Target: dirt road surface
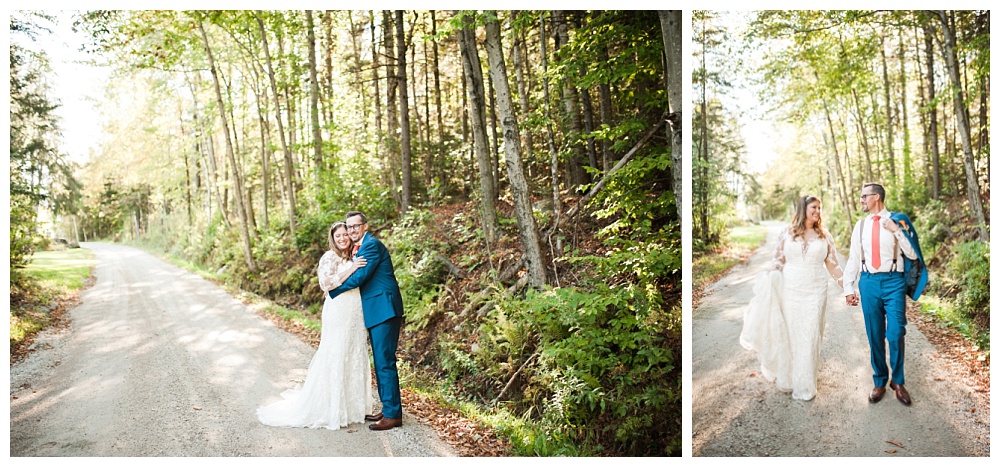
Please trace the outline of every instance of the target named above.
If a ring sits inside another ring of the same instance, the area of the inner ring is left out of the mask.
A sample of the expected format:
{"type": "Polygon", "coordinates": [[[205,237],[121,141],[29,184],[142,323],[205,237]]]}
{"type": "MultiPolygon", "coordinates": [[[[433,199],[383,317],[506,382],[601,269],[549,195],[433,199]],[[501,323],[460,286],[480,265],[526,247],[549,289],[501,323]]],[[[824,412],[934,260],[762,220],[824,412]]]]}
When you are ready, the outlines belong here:
{"type": "MultiPolygon", "coordinates": [[[[739,343],[744,311],[753,294],[754,277],[769,268],[781,224],[770,223],[766,246],[757,250],[747,264],[735,268],[730,274],[711,286],[693,313],[692,332],[692,455],[697,456],[878,456],[882,457],[917,456],[990,456],[990,417],[989,394],[978,393],[955,369],[943,364],[934,348],[912,323],[906,327],[906,386],[913,402],[908,408],[897,401],[890,389],[878,404],[870,404],[866,398],[872,386],[869,352],[860,307],[848,307],[831,279],[817,395],[811,402],[796,401],[759,376],[759,363],[755,353],[744,349],[739,343]]],[[[848,245],[837,245],[841,254],[848,252],[848,245]]]]}
{"type": "Polygon", "coordinates": [[[281,392],[303,380],[314,350],[291,334],[282,331],[213,284],[133,248],[96,243],[84,243],[97,254],[96,284],[81,294],[82,304],[70,312],[72,323],[68,330],[42,333],[36,341],[37,350],[10,369],[10,456],[453,456],[457,454],[432,431],[404,413],[404,427],[376,433],[360,422],[339,430],[267,427],[256,421],[256,408],[278,399],[281,392]]]}

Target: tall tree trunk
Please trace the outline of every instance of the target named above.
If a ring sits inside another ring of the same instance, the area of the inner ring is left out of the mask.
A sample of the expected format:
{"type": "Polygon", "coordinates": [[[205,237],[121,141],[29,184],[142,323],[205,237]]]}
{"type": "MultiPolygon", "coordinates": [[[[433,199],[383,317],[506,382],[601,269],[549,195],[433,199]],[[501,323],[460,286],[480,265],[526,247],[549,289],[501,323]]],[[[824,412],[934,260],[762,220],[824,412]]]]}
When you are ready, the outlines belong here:
{"type": "Polygon", "coordinates": [[[266,99],[266,95],[257,101],[260,132],[260,137],[262,164],[262,196],[263,222],[265,230],[269,227],[269,210],[270,166],[270,150],[267,143],[268,139],[267,123],[264,117],[265,111],[261,101],[266,99]]]}
{"type": "Polygon", "coordinates": [[[386,157],[389,181],[395,204],[402,212],[402,202],[400,195],[397,158],[394,156],[399,149],[399,140],[396,135],[399,127],[398,110],[398,93],[399,81],[392,64],[396,59],[393,22],[391,12],[383,9],[383,50],[386,55],[387,97],[386,107],[387,111],[387,138],[386,157]]]}
{"type": "Polygon", "coordinates": [[[330,10],[324,10],[322,19],[325,29],[325,74],[324,78],[325,86],[324,111],[325,120],[329,125],[333,120],[333,106],[331,102],[333,89],[333,73],[332,66],[333,42],[332,20],[330,10]]]}
{"type": "Polygon", "coordinates": [[[402,172],[402,198],[401,215],[405,215],[411,207],[411,162],[410,129],[409,111],[407,90],[406,51],[406,44],[404,32],[403,10],[396,10],[396,27],[398,78],[401,82],[399,87],[400,95],[401,152],[402,172]]]}
{"type": "MultiPolygon", "coordinates": [[[[317,71],[316,48],[312,10],[306,10],[310,82],[310,111],[313,145],[314,178],[317,189],[319,189],[321,180],[321,174],[323,167],[322,138],[320,130],[319,115],[319,84],[317,78],[317,71]]],[[[354,32],[352,27],[352,39],[354,32]]]]}
{"type": "Polygon", "coordinates": [[[382,128],[382,112],[379,83],[379,73],[380,61],[378,49],[378,43],[376,39],[375,14],[373,9],[369,13],[371,17],[370,27],[372,52],[372,73],[374,89],[373,97],[375,108],[376,138],[376,145],[375,154],[381,156],[383,148],[382,141],[385,137],[382,128]]]}
{"type": "Polygon", "coordinates": [[[882,61],[882,66],[884,89],[884,94],[886,109],[886,141],[887,157],[889,164],[891,181],[896,182],[896,172],[893,145],[893,121],[892,102],[890,98],[891,92],[891,84],[888,75],[888,67],[885,49],[885,35],[880,33],[880,37],[881,41],[880,50],[882,61]]]}
{"type": "MultiPolygon", "coordinates": [[[[470,107],[468,103],[469,89],[469,80],[467,76],[465,67],[461,66],[462,98],[461,112],[462,116],[462,147],[468,151],[469,165],[471,167],[476,165],[476,159],[473,144],[470,144],[469,139],[470,127],[469,129],[470,107]]],[[[464,171],[468,177],[464,180],[463,193],[468,197],[468,190],[475,185],[474,180],[475,176],[472,170],[464,171]]],[[[461,37],[462,32],[458,32],[458,37],[461,37]]]]}
{"type": "Polygon", "coordinates": [[[492,145],[491,156],[491,164],[494,190],[494,203],[498,201],[500,189],[499,166],[499,143],[498,126],[495,97],[492,78],[492,74],[488,74],[488,79],[489,105],[490,111],[490,125],[492,136],[491,141],[492,145]]]}
{"type": "MultiPolygon", "coordinates": [[[[184,194],[187,218],[187,222],[189,226],[193,226],[194,222],[192,206],[191,185],[189,155],[187,150],[181,150],[184,161],[185,175],[185,181],[184,194]]],[[[182,140],[189,141],[189,135],[186,134],[183,115],[183,109],[179,107],[178,124],[181,131],[182,140]]],[[[74,231],[78,235],[78,231],[74,227],[74,231]]],[[[75,241],[79,242],[78,237],[75,241]]],[[[74,220],[75,223],[75,215],[74,220]]]]}
{"type": "MultiPolygon", "coordinates": [[[[514,37],[513,52],[513,56],[520,108],[520,116],[522,120],[528,120],[530,111],[529,106],[529,85],[525,79],[525,55],[522,51],[524,44],[523,35],[523,31],[516,31],[514,37]]],[[[531,131],[525,131],[523,135],[524,160],[529,161],[533,161],[533,139],[531,131]]],[[[518,11],[511,11],[511,23],[515,23],[518,11]]]]}
{"type": "MultiPolygon", "coordinates": [[[[210,128],[208,124],[202,123],[199,117],[198,99],[197,88],[193,81],[188,81],[194,104],[194,112],[193,117],[197,140],[205,139],[204,149],[199,149],[198,153],[200,157],[207,159],[202,164],[208,172],[207,177],[207,190],[210,198],[214,198],[218,205],[225,227],[230,228],[231,224],[218,184],[216,160],[212,149],[210,128]],[[209,153],[206,157],[205,153],[206,149],[209,153]]],[[[211,218],[211,201],[208,204],[209,209],[208,214],[211,218]]]]}
{"type": "MultiPolygon", "coordinates": [[[[828,162],[831,169],[831,183],[835,191],[839,194],[844,210],[848,217],[848,225],[853,225],[851,205],[846,186],[840,161],[839,151],[837,147],[836,135],[831,115],[827,101],[823,98],[823,104],[825,115],[828,125],[830,141],[829,146],[832,150],[829,156],[828,162]]],[[[818,73],[816,75],[817,81],[819,78],[818,73]]]]}
{"type": "Polygon", "coordinates": [[[869,139],[865,123],[865,113],[862,111],[856,89],[853,86],[851,90],[857,114],[857,120],[861,135],[861,143],[865,158],[865,174],[868,181],[874,180],[872,170],[872,165],[870,156],[869,139]]]}
{"type": "Polygon", "coordinates": [[[272,61],[269,51],[266,32],[259,10],[255,16],[262,39],[262,45],[265,55],[271,92],[274,101],[276,122],[284,157],[285,178],[284,187],[288,209],[289,231],[293,238],[295,233],[296,199],[294,185],[295,176],[293,167],[291,151],[286,141],[282,120],[281,109],[272,61]]]}
{"type": "Polygon", "coordinates": [[[962,90],[958,61],[955,49],[954,14],[943,10],[936,10],[935,14],[941,23],[942,38],[935,34],[935,38],[939,41],[945,57],[949,74],[953,89],[953,97],[957,129],[962,145],[968,196],[971,210],[977,222],[979,233],[981,239],[988,239],[987,225],[980,195],[978,179],[973,151],[969,117],[962,90]]]}
{"type": "Polygon", "coordinates": [[[938,135],[938,126],[936,96],[934,73],[934,64],[933,37],[935,33],[932,26],[925,23],[924,28],[924,41],[926,56],[928,107],[929,133],[927,139],[929,140],[931,160],[932,191],[932,198],[936,200],[941,199],[940,158],[938,135]]]}
{"type": "MultiPolygon", "coordinates": [[[[699,156],[700,160],[698,181],[700,186],[694,189],[699,198],[698,207],[700,232],[702,240],[711,240],[708,218],[708,189],[706,185],[708,178],[708,133],[707,84],[708,80],[706,59],[707,53],[707,40],[703,37],[701,42],[703,46],[701,57],[701,71],[706,74],[701,81],[701,123],[700,128],[701,140],[699,156]]],[[[706,23],[703,19],[701,32],[706,36],[706,23]]]]}
{"type": "Polygon", "coordinates": [[[542,69],[543,96],[545,108],[547,140],[550,154],[550,161],[552,193],[553,225],[557,227],[561,210],[561,206],[559,194],[558,159],[558,154],[554,138],[554,134],[551,123],[552,119],[548,78],[548,73],[547,44],[548,40],[545,27],[545,17],[539,18],[540,40],[540,50],[542,69]]]}
{"type": "MultiPolygon", "coordinates": [[[[357,33],[355,25],[353,21],[353,11],[348,10],[346,13],[348,17],[351,37],[351,43],[353,51],[354,71],[357,88],[361,99],[362,127],[367,130],[368,115],[369,107],[366,101],[366,94],[363,84],[363,73],[360,55],[359,47],[357,43],[357,33]]],[[[363,25],[361,30],[363,34],[363,25]]]]}
{"type": "MultiPolygon", "coordinates": [[[[589,89],[581,87],[579,89],[583,113],[584,132],[589,135],[594,131],[595,127],[593,115],[593,108],[589,89]]],[[[586,136],[586,142],[588,161],[589,166],[593,168],[599,167],[597,160],[596,145],[593,136],[586,136]]],[[[586,75],[585,71],[581,69],[581,78],[586,75]]]]}
{"type": "MultiPolygon", "coordinates": [[[[569,185],[575,188],[589,182],[589,177],[583,168],[583,151],[578,142],[581,134],[581,124],[578,106],[578,93],[569,73],[565,73],[563,84],[563,103],[568,126],[566,140],[571,146],[571,155],[568,161],[568,167],[569,185]]],[[[558,54],[560,47],[569,43],[568,28],[564,10],[554,10],[552,16],[557,41],[554,53],[558,54]]]]}
{"type": "Polygon", "coordinates": [[[903,38],[903,29],[899,29],[899,49],[900,77],[901,93],[900,97],[901,113],[901,124],[903,135],[903,184],[904,204],[910,204],[910,194],[912,190],[913,179],[911,157],[911,145],[907,106],[907,84],[906,75],[905,42],[903,38]]]}
{"type": "MultiPolygon", "coordinates": [[[[609,126],[613,126],[612,117],[611,89],[607,79],[602,79],[598,86],[600,107],[601,123],[609,126]]],[[[610,142],[608,138],[603,138],[601,142],[601,147],[603,168],[605,175],[611,170],[611,159],[610,142]]],[[[609,67],[610,61],[606,47],[600,47],[599,52],[598,61],[605,67],[609,67]]],[[[607,70],[609,74],[611,70],[607,70]]]]}
{"type": "Polygon", "coordinates": [[[683,167],[683,152],[682,131],[683,127],[682,110],[683,106],[682,93],[683,85],[682,62],[682,12],[678,10],[661,11],[659,14],[666,58],[667,92],[669,107],[669,114],[667,119],[670,124],[671,132],[670,136],[671,142],[672,168],[671,166],[672,183],[678,219],[682,219],[683,167]]]}
{"type": "Polygon", "coordinates": [[[214,85],[221,121],[225,135],[227,150],[227,157],[232,168],[235,185],[234,190],[237,207],[237,212],[241,222],[240,232],[242,240],[245,259],[249,271],[256,272],[256,266],[252,254],[252,248],[248,228],[248,219],[245,211],[243,182],[238,173],[232,143],[229,132],[229,126],[226,115],[225,106],[220,87],[217,71],[209,42],[201,20],[199,20],[198,25],[204,44],[214,85]]]}
{"type": "MultiPolygon", "coordinates": [[[[428,40],[423,41],[423,52],[424,58],[422,67],[424,79],[424,119],[425,129],[422,150],[422,157],[424,161],[424,169],[425,189],[433,195],[434,191],[430,190],[433,184],[434,174],[434,155],[437,151],[427,149],[430,147],[431,131],[430,100],[431,100],[430,85],[430,71],[429,67],[430,55],[428,51],[428,40]]],[[[422,24],[425,34],[428,34],[426,20],[422,24]]],[[[432,200],[437,201],[433,197],[432,200]]]]}
{"type": "Polygon", "coordinates": [[[488,243],[496,242],[499,237],[499,226],[496,214],[495,202],[496,196],[486,130],[486,106],[482,70],[475,39],[475,13],[463,12],[462,26],[458,31],[459,46],[467,82],[469,109],[475,153],[479,168],[480,184],[482,188],[481,213],[485,238],[488,243]]]}
{"type": "Polygon", "coordinates": [[[435,10],[430,10],[432,30],[431,35],[436,38],[433,40],[433,65],[435,96],[435,102],[437,123],[438,143],[438,150],[441,150],[444,146],[445,141],[444,136],[443,113],[442,104],[440,80],[439,51],[439,45],[436,37],[437,35],[435,10]]]}
{"type": "Polygon", "coordinates": [[[500,26],[495,16],[491,16],[486,25],[486,38],[485,45],[490,66],[489,71],[493,78],[497,99],[497,109],[502,119],[507,174],[513,196],[521,241],[530,285],[537,288],[546,284],[546,274],[526,179],[523,173],[520,151],[520,141],[518,121],[514,113],[514,107],[510,92],[500,39],[500,26]]]}

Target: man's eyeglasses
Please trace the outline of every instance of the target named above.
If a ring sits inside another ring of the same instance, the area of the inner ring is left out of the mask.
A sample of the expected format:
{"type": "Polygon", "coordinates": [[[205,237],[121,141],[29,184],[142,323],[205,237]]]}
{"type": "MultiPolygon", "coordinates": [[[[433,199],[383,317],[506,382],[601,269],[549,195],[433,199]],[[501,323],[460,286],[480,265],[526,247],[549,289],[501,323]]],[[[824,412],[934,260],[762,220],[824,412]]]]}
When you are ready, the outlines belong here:
{"type": "Polygon", "coordinates": [[[346,227],[348,231],[355,231],[359,230],[361,226],[365,224],[366,223],[358,223],[360,224],[348,225],[346,227]]]}
{"type": "MultiPolygon", "coordinates": [[[[872,196],[876,194],[872,193],[869,193],[871,194],[861,194],[860,199],[861,201],[865,201],[868,196],[872,196]]],[[[348,228],[350,228],[349,226],[348,228]]]]}

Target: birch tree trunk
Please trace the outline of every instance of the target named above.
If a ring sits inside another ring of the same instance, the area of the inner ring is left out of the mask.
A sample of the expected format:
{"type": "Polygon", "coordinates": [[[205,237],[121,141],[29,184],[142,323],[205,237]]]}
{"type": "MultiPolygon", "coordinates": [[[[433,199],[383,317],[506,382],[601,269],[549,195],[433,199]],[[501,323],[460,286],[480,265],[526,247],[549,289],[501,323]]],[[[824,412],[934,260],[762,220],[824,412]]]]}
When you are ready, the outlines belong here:
{"type": "MultiPolygon", "coordinates": [[[[529,106],[529,99],[528,84],[525,78],[525,54],[521,52],[524,45],[523,32],[516,32],[513,47],[513,56],[520,108],[520,115],[521,119],[527,119],[530,111],[529,106]]],[[[526,131],[523,136],[524,159],[528,161],[533,160],[533,139],[531,131],[526,131]]],[[[511,23],[515,22],[517,15],[517,11],[511,11],[511,23]]]]}
{"type": "Polygon", "coordinates": [[[468,104],[475,152],[478,164],[482,193],[481,206],[484,234],[487,242],[492,243],[498,239],[499,228],[494,201],[496,196],[486,130],[485,100],[482,68],[475,42],[474,17],[472,12],[463,14],[463,27],[458,30],[459,45],[467,82],[468,104]]]}
{"type": "Polygon", "coordinates": [[[493,16],[485,23],[486,35],[485,46],[490,66],[488,72],[492,75],[497,98],[497,110],[500,115],[503,128],[505,157],[508,177],[514,201],[520,236],[530,285],[537,288],[546,284],[546,275],[535,220],[532,209],[528,184],[523,172],[520,150],[520,138],[517,118],[514,113],[514,106],[510,93],[507,75],[500,38],[500,26],[493,11],[493,16]]]}
{"type": "Polygon", "coordinates": [[[680,10],[661,11],[659,15],[666,57],[667,91],[669,108],[668,121],[671,127],[672,185],[675,197],[678,219],[682,219],[683,168],[682,113],[683,104],[682,95],[683,84],[682,63],[682,15],[680,10]]]}

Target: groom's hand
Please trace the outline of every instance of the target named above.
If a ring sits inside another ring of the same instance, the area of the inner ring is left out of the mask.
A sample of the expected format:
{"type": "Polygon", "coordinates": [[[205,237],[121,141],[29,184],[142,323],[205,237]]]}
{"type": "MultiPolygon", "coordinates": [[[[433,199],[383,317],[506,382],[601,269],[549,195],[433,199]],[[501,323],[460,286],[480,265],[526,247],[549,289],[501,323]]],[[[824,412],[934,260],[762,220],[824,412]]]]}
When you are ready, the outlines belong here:
{"type": "Polygon", "coordinates": [[[880,221],[881,226],[885,229],[894,234],[901,229],[891,218],[882,218],[880,221]]]}
{"type": "Polygon", "coordinates": [[[859,302],[859,298],[856,293],[855,294],[847,295],[845,297],[847,305],[852,306],[857,306],[859,302]]]}

